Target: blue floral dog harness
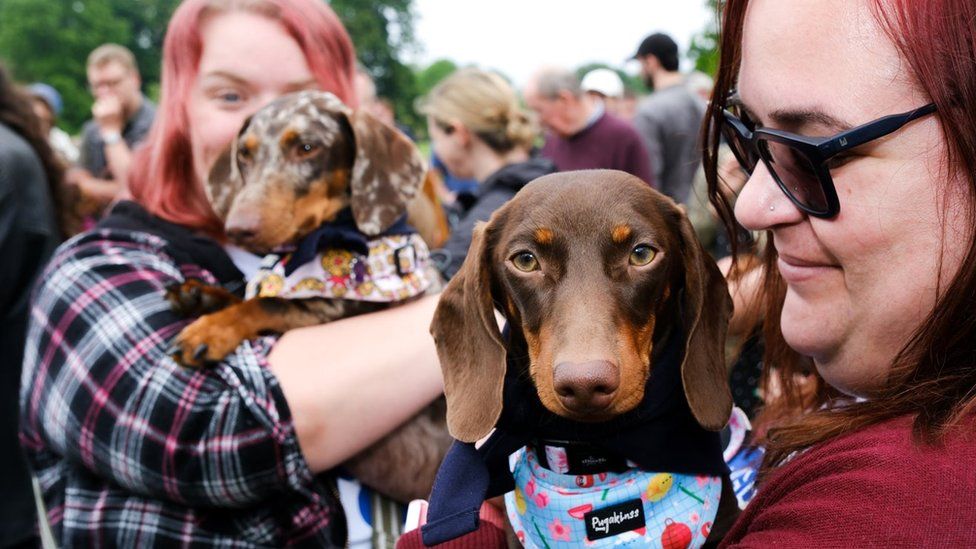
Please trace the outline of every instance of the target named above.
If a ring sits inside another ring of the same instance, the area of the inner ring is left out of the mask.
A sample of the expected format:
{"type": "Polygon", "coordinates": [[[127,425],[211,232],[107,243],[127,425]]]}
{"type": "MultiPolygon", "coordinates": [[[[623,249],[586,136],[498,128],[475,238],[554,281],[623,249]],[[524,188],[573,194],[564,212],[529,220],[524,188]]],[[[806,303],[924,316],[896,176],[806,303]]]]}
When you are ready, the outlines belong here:
{"type": "Polygon", "coordinates": [[[527,549],[551,549],[620,546],[675,548],[699,547],[705,542],[717,513],[722,487],[721,477],[651,472],[633,468],[617,473],[612,472],[578,475],[556,472],[568,470],[565,449],[546,445],[548,469],[541,464],[533,447],[524,448],[512,455],[510,462],[516,488],[505,496],[507,514],[519,540],[527,549]]]}

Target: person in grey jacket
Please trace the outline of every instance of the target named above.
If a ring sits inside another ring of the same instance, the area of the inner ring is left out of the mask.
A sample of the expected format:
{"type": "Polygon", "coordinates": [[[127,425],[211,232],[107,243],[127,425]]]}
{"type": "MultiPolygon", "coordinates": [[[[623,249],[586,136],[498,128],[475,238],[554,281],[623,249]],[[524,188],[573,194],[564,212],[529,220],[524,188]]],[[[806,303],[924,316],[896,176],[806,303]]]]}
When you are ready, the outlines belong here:
{"type": "Polygon", "coordinates": [[[706,103],[684,83],[684,76],[679,72],[678,49],[676,43],[666,35],[658,33],[649,36],[643,40],[634,57],[641,62],[641,73],[647,86],[655,91],[639,103],[633,123],[643,139],[650,158],[650,162],[657,188],[678,202],[688,204],[694,176],[700,164],[701,152],[699,134],[706,103]]]}
{"type": "Polygon", "coordinates": [[[428,118],[428,128],[434,151],[452,174],[464,178],[473,178],[480,183],[473,193],[463,193],[458,196],[459,219],[453,227],[449,240],[434,256],[444,256],[440,269],[445,278],[450,279],[460,268],[467,253],[475,223],[488,220],[492,213],[510,199],[527,183],[538,177],[556,171],[555,165],[548,159],[531,157],[532,146],[538,135],[538,129],[533,120],[522,110],[515,92],[498,74],[470,68],[457,71],[441,82],[420,102],[420,110],[428,118]]]}
{"type": "Polygon", "coordinates": [[[29,296],[33,282],[60,241],[54,204],[55,186],[60,184],[62,170],[47,142],[27,94],[14,87],[4,70],[0,66],[0,256],[6,259],[0,263],[0,401],[0,518],[0,547],[37,547],[39,543],[36,527],[37,519],[30,473],[18,439],[18,394],[29,311],[29,296]]]}

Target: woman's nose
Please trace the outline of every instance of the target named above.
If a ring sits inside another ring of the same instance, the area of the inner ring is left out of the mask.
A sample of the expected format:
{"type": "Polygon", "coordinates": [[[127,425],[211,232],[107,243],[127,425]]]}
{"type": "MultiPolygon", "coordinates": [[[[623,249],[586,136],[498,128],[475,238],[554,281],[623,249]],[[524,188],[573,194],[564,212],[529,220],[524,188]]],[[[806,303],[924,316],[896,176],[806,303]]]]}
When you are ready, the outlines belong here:
{"type": "Polygon", "coordinates": [[[735,215],[738,222],[748,230],[755,231],[768,229],[777,225],[797,222],[803,218],[803,214],[781,190],[764,164],[759,162],[740,192],[735,204],[735,215]]]}

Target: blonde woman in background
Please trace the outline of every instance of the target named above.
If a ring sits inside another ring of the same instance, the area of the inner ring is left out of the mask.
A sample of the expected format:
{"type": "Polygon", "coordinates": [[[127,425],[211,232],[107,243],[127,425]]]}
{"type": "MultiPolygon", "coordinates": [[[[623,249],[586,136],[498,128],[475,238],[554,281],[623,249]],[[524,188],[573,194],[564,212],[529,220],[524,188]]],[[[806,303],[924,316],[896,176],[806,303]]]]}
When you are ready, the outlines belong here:
{"type": "Polygon", "coordinates": [[[427,116],[429,133],[434,151],[451,173],[460,178],[474,178],[479,184],[474,193],[459,195],[457,204],[460,209],[460,218],[453,230],[450,238],[441,251],[447,257],[441,269],[446,278],[451,278],[461,266],[466,255],[475,223],[487,220],[494,211],[510,199],[527,183],[538,177],[556,171],[555,166],[548,159],[532,157],[532,147],[538,135],[537,125],[522,108],[513,88],[500,75],[477,69],[470,68],[457,71],[440,83],[420,101],[419,110],[427,116]]]}

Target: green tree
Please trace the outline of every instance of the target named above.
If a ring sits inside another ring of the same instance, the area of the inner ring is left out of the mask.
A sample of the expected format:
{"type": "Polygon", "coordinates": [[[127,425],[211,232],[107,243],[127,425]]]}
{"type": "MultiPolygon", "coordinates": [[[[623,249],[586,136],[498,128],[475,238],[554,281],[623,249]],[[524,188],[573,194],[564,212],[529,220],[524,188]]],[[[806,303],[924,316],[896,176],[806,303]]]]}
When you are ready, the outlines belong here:
{"type": "Polygon", "coordinates": [[[90,51],[106,41],[125,43],[131,34],[131,27],[128,21],[114,16],[111,4],[106,0],[84,0],[51,2],[40,0],[3,0],[0,5],[0,55],[16,79],[23,82],[47,81],[61,92],[64,102],[62,124],[68,131],[76,131],[90,114],[91,98],[86,88],[85,61],[90,51]]]}
{"type": "Polygon", "coordinates": [[[458,66],[454,61],[446,59],[441,59],[432,63],[425,68],[417,71],[415,77],[418,96],[423,96],[430,92],[439,82],[457,70],[458,66]]]}
{"type": "Polygon", "coordinates": [[[714,77],[717,71],[718,65],[719,21],[722,5],[722,0],[706,0],[706,4],[714,15],[701,32],[693,37],[689,48],[688,57],[695,62],[695,69],[714,77]]]}
{"type": "MultiPolygon", "coordinates": [[[[46,81],[61,91],[65,105],[60,124],[70,132],[77,132],[83,122],[90,117],[91,98],[86,88],[85,62],[91,50],[108,41],[128,46],[137,58],[145,90],[150,97],[156,99],[161,66],[161,51],[167,23],[180,0],[0,0],[0,59],[4,60],[18,82],[46,81]]],[[[415,47],[412,0],[332,0],[331,5],[346,26],[355,45],[360,63],[374,76],[379,94],[392,100],[402,121],[418,128],[421,122],[412,107],[417,91],[413,71],[402,62],[403,56],[415,47]]]]}
{"type": "Polygon", "coordinates": [[[389,99],[393,103],[398,121],[409,126],[416,131],[422,127],[422,121],[413,108],[414,101],[418,95],[417,84],[412,70],[401,59],[416,48],[413,23],[414,17],[411,0],[331,0],[330,4],[346,27],[355,45],[359,62],[374,79],[378,96],[389,99]]]}

